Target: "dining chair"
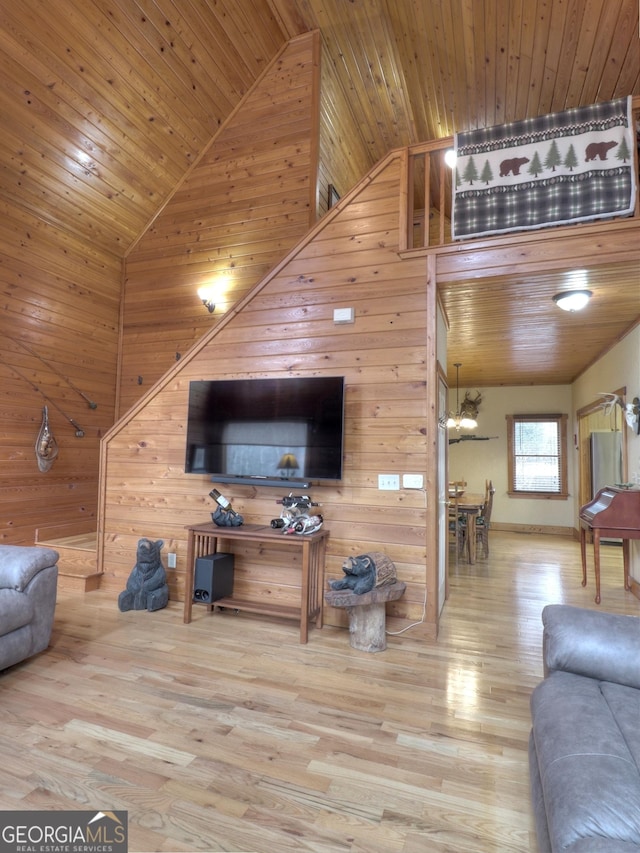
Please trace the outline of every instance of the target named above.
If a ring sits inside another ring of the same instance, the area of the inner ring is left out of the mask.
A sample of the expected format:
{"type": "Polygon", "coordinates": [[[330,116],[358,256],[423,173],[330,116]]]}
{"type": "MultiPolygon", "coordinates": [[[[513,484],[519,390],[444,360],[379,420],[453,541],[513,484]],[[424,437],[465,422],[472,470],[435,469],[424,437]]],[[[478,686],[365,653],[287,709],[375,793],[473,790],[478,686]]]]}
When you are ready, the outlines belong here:
{"type": "Polygon", "coordinates": [[[465,519],[461,514],[458,507],[458,495],[463,492],[466,487],[466,481],[450,481],[449,487],[448,529],[450,541],[455,542],[456,555],[461,554],[463,543],[463,528],[465,519]]]}
{"type": "Polygon", "coordinates": [[[476,521],[476,543],[482,543],[485,558],[489,556],[489,533],[493,502],[493,498],[495,491],[492,481],[488,480],[486,483],[486,496],[485,503],[481,512],[476,521]]]}
{"type": "Polygon", "coordinates": [[[448,513],[448,520],[449,540],[454,543],[457,555],[461,552],[462,546],[462,538],[463,534],[460,514],[458,508],[458,503],[456,499],[450,498],[448,513]]]}

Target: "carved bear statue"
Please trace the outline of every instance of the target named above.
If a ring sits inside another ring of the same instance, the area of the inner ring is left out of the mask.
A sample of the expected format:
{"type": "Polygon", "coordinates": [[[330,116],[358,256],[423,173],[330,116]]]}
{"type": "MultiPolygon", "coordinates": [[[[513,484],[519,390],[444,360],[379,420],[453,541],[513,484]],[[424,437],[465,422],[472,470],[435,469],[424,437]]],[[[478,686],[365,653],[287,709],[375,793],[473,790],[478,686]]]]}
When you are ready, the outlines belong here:
{"type": "Polygon", "coordinates": [[[153,611],[164,608],[167,604],[169,599],[169,588],[167,584],[165,570],[160,557],[160,550],[164,544],[162,540],[153,541],[143,538],[138,541],[136,559],[136,564],[132,570],[126,584],[126,589],[120,593],[118,600],[119,609],[124,612],[132,609],[153,611]]]}
{"type": "Polygon", "coordinates": [[[359,595],[368,592],[377,587],[395,583],[397,578],[395,565],[386,554],[379,552],[373,552],[366,554],[346,558],[342,567],[345,577],[341,579],[330,581],[330,587],[334,590],[343,590],[348,589],[359,595]]]}

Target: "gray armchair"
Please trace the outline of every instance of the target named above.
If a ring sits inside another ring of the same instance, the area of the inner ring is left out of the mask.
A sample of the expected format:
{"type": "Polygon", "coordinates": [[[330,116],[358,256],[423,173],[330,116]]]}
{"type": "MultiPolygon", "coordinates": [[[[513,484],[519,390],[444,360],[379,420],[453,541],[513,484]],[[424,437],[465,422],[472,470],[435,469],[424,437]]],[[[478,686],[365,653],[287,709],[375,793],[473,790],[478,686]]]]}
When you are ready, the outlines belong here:
{"type": "Polygon", "coordinates": [[[56,603],[58,568],[58,553],[51,548],[22,546],[0,545],[0,671],[48,648],[50,640],[56,603]]]}

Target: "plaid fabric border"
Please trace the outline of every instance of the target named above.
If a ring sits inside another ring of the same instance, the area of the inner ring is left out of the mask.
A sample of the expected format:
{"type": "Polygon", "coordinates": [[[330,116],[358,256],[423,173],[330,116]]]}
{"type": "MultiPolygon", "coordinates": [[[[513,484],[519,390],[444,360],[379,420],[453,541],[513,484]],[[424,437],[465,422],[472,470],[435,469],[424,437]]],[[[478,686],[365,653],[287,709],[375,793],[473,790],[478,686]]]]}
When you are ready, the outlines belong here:
{"type": "Polygon", "coordinates": [[[456,135],[457,160],[452,225],[454,240],[630,214],[634,211],[636,183],[632,173],[634,140],[631,117],[631,97],[528,120],[456,135]]]}

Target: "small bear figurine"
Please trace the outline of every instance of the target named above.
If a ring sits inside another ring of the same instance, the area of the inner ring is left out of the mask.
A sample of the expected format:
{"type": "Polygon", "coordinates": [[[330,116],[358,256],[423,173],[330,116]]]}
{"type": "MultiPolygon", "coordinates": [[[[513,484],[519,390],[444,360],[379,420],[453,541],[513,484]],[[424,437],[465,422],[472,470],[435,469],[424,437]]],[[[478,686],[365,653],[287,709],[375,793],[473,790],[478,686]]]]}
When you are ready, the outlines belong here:
{"type": "Polygon", "coordinates": [[[212,521],[218,526],[225,527],[233,527],[240,526],[244,523],[244,519],[242,515],[229,508],[225,510],[221,506],[217,506],[215,512],[211,514],[212,521]]]}
{"type": "Polygon", "coordinates": [[[119,594],[118,603],[120,611],[124,612],[132,609],[154,611],[165,607],[169,599],[169,588],[166,581],[166,573],[160,558],[160,550],[164,544],[162,540],[153,541],[144,538],[139,540],[137,545],[136,564],[132,570],[126,584],[126,589],[119,594]]]}
{"type": "Polygon", "coordinates": [[[332,590],[343,590],[348,589],[359,595],[366,593],[377,587],[395,583],[397,579],[395,566],[386,554],[378,552],[346,558],[342,567],[345,577],[341,579],[329,581],[332,590]]]}

